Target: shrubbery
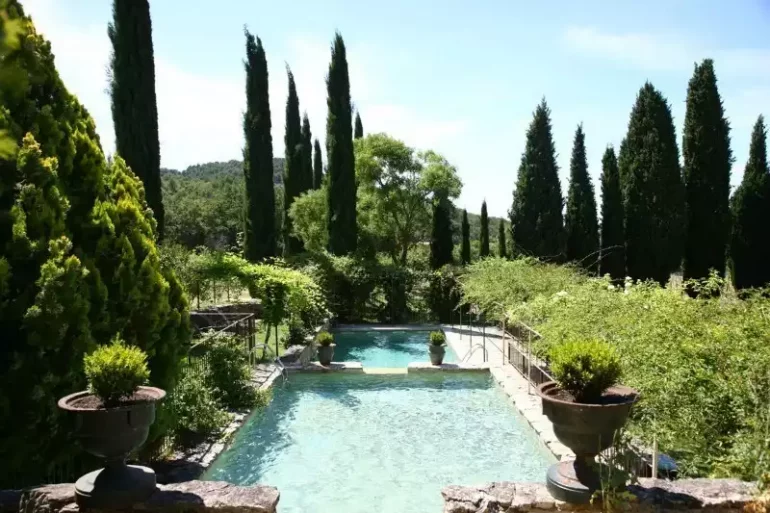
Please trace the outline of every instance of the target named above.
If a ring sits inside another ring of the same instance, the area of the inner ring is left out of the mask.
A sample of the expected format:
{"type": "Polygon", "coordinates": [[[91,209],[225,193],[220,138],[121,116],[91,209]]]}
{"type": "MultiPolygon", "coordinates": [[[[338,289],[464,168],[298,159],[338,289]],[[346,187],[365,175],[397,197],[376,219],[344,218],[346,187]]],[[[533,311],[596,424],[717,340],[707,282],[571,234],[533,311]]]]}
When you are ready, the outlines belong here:
{"type": "Polygon", "coordinates": [[[215,392],[207,385],[208,379],[206,373],[198,366],[186,366],[183,371],[181,379],[169,397],[170,410],[175,418],[175,440],[177,444],[184,446],[194,443],[200,438],[210,436],[225,427],[229,419],[229,415],[222,407],[215,397],[215,392]]]}
{"type": "Polygon", "coordinates": [[[569,341],[553,346],[549,352],[550,368],[554,378],[561,388],[571,394],[577,402],[586,403],[593,403],[598,402],[604,391],[618,382],[621,374],[620,361],[613,346],[605,342],[594,340],[569,341]]]}
{"type": "Polygon", "coordinates": [[[138,348],[126,346],[117,336],[110,345],[102,346],[84,357],[84,370],[91,392],[101,399],[105,406],[112,406],[129,397],[142,385],[146,383],[150,376],[146,361],[148,356],[138,348]]]}

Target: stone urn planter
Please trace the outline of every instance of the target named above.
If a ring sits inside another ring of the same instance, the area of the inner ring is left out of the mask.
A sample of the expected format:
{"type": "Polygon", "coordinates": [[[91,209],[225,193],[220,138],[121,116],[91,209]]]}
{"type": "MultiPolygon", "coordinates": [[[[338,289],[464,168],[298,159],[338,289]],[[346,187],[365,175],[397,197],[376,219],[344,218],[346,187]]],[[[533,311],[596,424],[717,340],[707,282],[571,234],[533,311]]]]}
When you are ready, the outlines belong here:
{"type": "Polygon", "coordinates": [[[324,366],[329,366],[333,359],[335,344],[332,344],[326,345],[322,345],[318,347],[318,355],[319,363],[324,366]]]}
{"type": "Polygon", "coordinates": [[[430,360],[432,365],[442,365],[446,350],[445,345],[438,346],[431,343],[429,347],[430,360]]]}
{"type": "Polygon", "coordinates": [[[105,461],[104,468],[86,474],[78,479],[75,486],[77,503],[82,508],[114,508],[125,507],[148,498],[156,489],[155,473],[149,468],[126,464],[126,459],[131,452],[137,449],[146,441],[150,425],[155,421],[155,404],[166,396],[165,391],[155,387],[139,386],[132,396],[114,406],[104,407],[100,399],[89,391],[82,391],[61,398],[58,403],[59,408],[74,415],[76,435],[83,449],[105,461]]]}
{"type": "Polygon", "coordinates": [[[553,424],[554,433],[559,441],[573,451],[577,457],[574,461],[562,462],[553,465],[548,469],[546,482],[548,490],[556,499],[575,504],[589,503],[594,492],[602,488],[599,466],[594,460],[597,455],[612,445],[616,432],[624,426],[634,403],[638,401],[639,395],[636,390],[622,385],[615,385],[606,389],[597,403],[576,403],[573,398],[562,390],[556,382],[551,381],[538,385],[537,392],[542,400],[543,412],[553,424]]]}

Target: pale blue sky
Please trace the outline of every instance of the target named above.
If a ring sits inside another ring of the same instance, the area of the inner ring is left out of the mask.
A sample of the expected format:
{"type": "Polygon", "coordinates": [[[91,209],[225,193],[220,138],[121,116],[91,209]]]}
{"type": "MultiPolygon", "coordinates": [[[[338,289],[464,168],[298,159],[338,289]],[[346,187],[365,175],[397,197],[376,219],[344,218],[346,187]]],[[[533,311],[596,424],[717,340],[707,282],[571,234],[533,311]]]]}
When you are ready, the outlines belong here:
{"type": "MultiPolygon", "coordinates": [[[[566,191],[572,139],[577,123],[584,122],[590,170],[598,189],[601,156],[608,143],[617,147],[624,134],[635,94],[647,79],[663,92],[672,106],[680,146],[687,84],[695,62],[707,57],[714,58],[721,94],[733,128],[732,146],[736,159],[732,182],[739,183],[747,157],[750,130],[759,113],[770,114],[770,0],[648,0],[644,2],[574,1],[531,2],[517,1],[357,1],[151,0],[155,46],[162,166],[176,168],[213,160],[240,159],[243,141],[240,123],[245,101],[243,90],[244,23],[262,39],[268,56],[275,156],[282,156],[287,62],[296,75],[301,110],[308,110],[314,135],[323,138],[326,114],[324,81],[334,30],[341,30],[348,49],[352,96],[367,132],[384,131],[421,149],[436,149],[457,166],[465,187],[457,204],[477,213],[485,197],[492,215],[504,215],[509,208],[527,126],[538,101],[544,96],[550,105],[564,195],[566,191]]],[[[111,15],[111,0],[21,0],[41,30],[51,41],[63,79],[95,117],[105,151],[115,150],[105,75],[110,46],[105,30],[111,15]]]]}

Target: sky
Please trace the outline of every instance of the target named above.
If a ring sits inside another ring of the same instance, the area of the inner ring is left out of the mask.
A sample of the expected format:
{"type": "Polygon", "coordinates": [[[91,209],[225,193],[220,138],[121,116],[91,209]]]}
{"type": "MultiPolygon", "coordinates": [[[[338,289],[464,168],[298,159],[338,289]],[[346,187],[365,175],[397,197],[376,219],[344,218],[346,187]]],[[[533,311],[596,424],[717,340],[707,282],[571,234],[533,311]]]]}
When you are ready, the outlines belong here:
{"type": "MultiPolygon", "coordinates": [[[[385,132],[416,148],[437,150],[456,166],[465,187],[456,205],[477,213],[486,199],[491,216],[507,216],[529,122],[543,96],[550,107],[563,195],[567,193],[570,157],[575,128],[581,122],[585,130],[589,170],[599,198],[600,161],[607,144],[619,148],[637,92],[649,80],[666,96],[672,108],[680,148],[688,81],[696,62],[713,57],[726,114],[732,126],[733,186],[739,185],[748,154],[750,131],[759,114],[770,115],[770,0],[647,0],[643,2],[571,1],[532,2],[508,0],[393,0],[386,2],[327,0],[217,0],[151,0],[162,167],[181,169],[199,163],[241,158],[243,143],[241,120],[245,109],[244,26],[262,39],[268,61],[274,156],[282,156],[287,87],[286,66],[295,74],[301,110],[308,112],[313,133],[324,144],[326,113],[326,76],[335,29],[342,33],[348,50],[352,101],[361,116],[365,133],[385,132]]],[[[95,119],[105,153],[111,154],[115,148],[107,81],[107,67],[111,47],[106,30],[111,17],[111,0],[20,0],[40,31],[51,41],[60,76],[95,119]]]]}

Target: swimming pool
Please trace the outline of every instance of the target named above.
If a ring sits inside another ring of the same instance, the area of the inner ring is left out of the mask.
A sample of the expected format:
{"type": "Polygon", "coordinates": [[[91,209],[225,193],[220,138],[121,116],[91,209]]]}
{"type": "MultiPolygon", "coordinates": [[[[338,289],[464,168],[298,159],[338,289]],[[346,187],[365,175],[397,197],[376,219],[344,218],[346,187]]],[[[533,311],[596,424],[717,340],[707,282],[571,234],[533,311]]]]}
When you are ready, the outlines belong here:
{"type": "MultiPolygon", "coordinates": [[[[397,368],[404,368],[413,362],[429,362],[428,331],[384,331],[342,331],[334,333],[335,345],[334,362],[341,362],[350,361],[361,362],[364,367],[397,368]]],[[[457,363],[457,358],[451,347],[447,345],[444,363],[457,363]]]]}
{"type": "Polygon", "coordinates": [[[383,513],[439,513],[442,508],[441,488],[449,484],[472,485],[502,480],[541,481],[553,458],[539,443],[534,433],[486,373],[441,373],[394,375],[331,374],[292,374],[284,386],[277,385],[272,402],[266,409],[252,416],[237,434],[231,447],[219,457],[205,475],[203,479],[222,480],[241,485],[258,483],[276,486],[282,494],[278,508],[281,513],[319,512],[360,513],[375,511],[383,513]]]}

